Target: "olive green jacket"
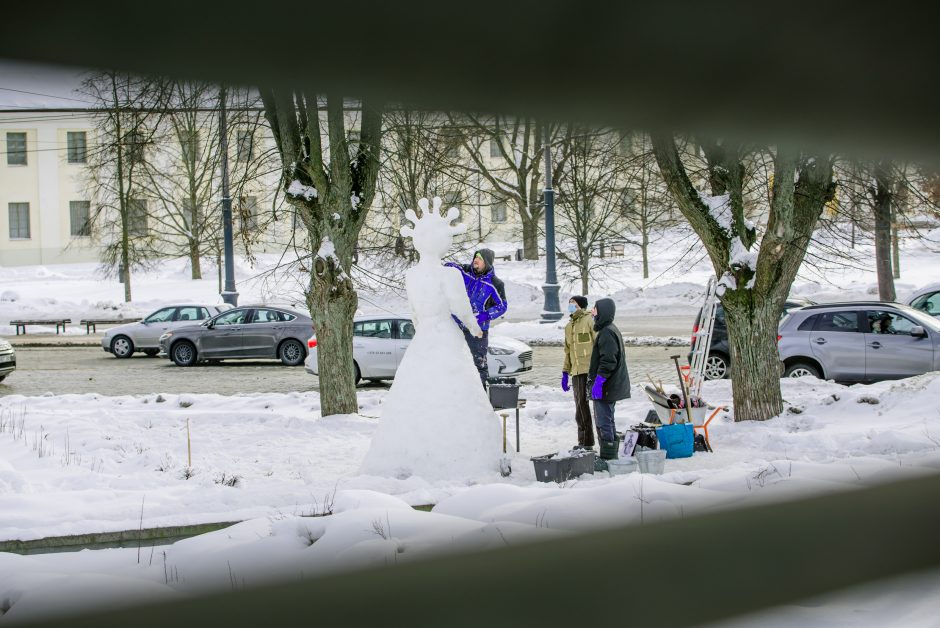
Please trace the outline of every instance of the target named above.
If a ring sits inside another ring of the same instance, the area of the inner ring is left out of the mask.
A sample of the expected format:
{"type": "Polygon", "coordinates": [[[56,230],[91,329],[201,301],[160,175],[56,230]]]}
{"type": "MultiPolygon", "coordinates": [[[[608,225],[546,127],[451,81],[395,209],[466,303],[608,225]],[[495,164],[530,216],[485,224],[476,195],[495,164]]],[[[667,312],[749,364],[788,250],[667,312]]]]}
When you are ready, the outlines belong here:
{"type": "Polygon", "coordinates": [[[579,309],[570,315],[570,319],[565,328],[565,354],[563,371],[567,372],[572,376],[588,373],[592,351],[596,335],[594,328],[594,322],[588,310],[579,309]]]}

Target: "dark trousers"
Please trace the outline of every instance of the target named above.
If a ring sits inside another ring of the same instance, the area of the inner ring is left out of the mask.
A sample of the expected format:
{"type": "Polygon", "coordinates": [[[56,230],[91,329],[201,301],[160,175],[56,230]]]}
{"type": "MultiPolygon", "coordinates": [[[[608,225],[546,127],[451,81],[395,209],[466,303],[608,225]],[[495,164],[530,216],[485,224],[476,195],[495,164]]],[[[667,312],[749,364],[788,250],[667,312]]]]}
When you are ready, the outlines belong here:
{"type": "Polygon", "coordinates": [[[608,403],[601,400],[593,400],[595,420],[599,436],[601,440],[611,442],[616,441],[616,431],[614,418],[615,404],[617,402],[608,403]]]}
{"type": "Polygon", "coordinates": [[[488,363],[487,359],[488,353],[488,330],[483,331],[483,336],[480,338],[471,335],[466,329],[462,329],[469,348],[483,385],[484,389],[487,389],[488,369],[488,363]]]}
{"type": "Polygon", "coordinates": [[[578,444],[587,447],[593,447],[595,443],[594,434],[595,430],[592,418],[589,402],[589,389],[587,385],[588,375],[586,374],[574,375],[571,379],[575,402],[575,408],[576,412],[575,416],[578,429],[578,444]]]}

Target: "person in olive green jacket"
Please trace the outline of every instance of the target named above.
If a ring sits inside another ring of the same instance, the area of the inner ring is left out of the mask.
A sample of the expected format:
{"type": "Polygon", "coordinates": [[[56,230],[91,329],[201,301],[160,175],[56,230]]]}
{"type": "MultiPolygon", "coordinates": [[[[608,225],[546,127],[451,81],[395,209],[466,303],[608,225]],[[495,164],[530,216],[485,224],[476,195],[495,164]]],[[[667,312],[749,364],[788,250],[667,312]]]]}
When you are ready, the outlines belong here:
{"type": "Polygon", "coordinates": [[[594,328],[594,322],[587,308],[588,300],[582,296],[575,296],[570,299],[568,307],[570,319],[565,328],[564,363],[561,384],[562,389],[567,392],[573,387],[576,407],[576,420],[578,428],[578,446],[582,448],[593,448],[595,441],[594,435],[595,429],[591,414],[588,393],[587,381],[592,351],[596,335],[594,328]]]}

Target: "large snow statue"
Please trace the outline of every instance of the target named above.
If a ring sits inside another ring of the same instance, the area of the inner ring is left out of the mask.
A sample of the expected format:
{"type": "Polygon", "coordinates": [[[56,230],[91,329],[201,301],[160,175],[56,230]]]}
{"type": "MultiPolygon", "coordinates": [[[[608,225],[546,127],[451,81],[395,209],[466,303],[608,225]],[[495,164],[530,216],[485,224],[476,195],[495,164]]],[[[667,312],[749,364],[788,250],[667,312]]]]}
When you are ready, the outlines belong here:
{"type": "Polygon", "coordinates": [[[406,272],[406,286],[416,332],[401,362],[383,407],[380,424],[362,466],[362,473],[403,478],[414,475],[429,479],[470,480],[498,472],[501,452],[499,424],[483,388],[462,332],[453,320],[453,314],[473,333],[481,334],[470,305],[459,269],[442,266],[442,258],[452,244],[452,236],[465,231],[465,224],[450,225],[459,215],[456,208],[450,208],[444,217],[440,213],[442,199],[435,197],[430,210],[427,199],[420,199],[421,219],[410,208],[404,215],[415,227],[402,226],[401,235],[412,238],[421,260],[406,272]]]}

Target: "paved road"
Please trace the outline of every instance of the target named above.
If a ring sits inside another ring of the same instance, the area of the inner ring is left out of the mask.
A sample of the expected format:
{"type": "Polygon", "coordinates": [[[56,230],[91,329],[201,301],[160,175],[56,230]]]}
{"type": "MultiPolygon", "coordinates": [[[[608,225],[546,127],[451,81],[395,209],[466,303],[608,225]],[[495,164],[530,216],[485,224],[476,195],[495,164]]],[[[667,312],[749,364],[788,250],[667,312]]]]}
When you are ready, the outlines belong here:
{"type": "MultiPolygon", "coordinates": [[[[17,370],[0,385],[0,395],[20,394],[27,395],[82,393],[97,393],[109,395],[143,394],[163,392],[235,394],[245,392],[285,392],[318,390],[318,379],[306,373],[303,367],[286,367],[275,361],[230,361],[219,364],[182,368],[165,359],[144,357],[141,353],[127,360],[119,360],[97,347],[87,346],[21,347],[17,348],[17,370]]],[[[685,347],[627,347],[628,363],[633,381],[637,383],[645,380],[647,375],[671,383],[675,378],[675,369],[668,356],[688,352],[685,347]]],[[[521,378],[523,384],[558,385],[564,351],[559,347],[534,347],[533,370],[521,378]]],[[[388,387],[369,383],[368,387],[388,387]]]]}

